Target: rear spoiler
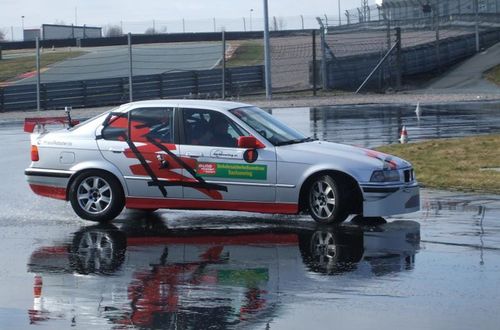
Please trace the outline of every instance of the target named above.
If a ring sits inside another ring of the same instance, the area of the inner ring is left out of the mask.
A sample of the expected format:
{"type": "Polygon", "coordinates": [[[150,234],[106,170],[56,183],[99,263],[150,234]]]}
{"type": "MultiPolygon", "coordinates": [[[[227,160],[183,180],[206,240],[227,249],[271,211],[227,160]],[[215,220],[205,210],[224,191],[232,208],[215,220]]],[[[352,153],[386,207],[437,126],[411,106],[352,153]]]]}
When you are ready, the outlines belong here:
{"type": "Polygon", "coordinates": [[[25,118],[24,127],[24,132],[31,133],[35,132],[34,131],[37,126],[40,132],[45,132],[45,125],[56,124],[60,124],[64,127],[68,126],[71,127],[80,123],[78,120],[71,120],[67,117],[38,117],[36,118],[25,118]]]}

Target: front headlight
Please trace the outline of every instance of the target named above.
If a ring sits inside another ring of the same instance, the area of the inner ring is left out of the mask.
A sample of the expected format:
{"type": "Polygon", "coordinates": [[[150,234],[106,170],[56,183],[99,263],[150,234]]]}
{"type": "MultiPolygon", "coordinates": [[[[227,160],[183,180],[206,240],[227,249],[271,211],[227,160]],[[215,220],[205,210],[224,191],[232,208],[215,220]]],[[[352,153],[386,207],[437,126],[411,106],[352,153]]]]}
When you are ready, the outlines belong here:
{"type": "Polygon", "coordinates": [[[400,175],[398,170],[378,170],[373,172],[371,178],[370,177],[370,182],[391,182],[400,181],[400,175]]]}

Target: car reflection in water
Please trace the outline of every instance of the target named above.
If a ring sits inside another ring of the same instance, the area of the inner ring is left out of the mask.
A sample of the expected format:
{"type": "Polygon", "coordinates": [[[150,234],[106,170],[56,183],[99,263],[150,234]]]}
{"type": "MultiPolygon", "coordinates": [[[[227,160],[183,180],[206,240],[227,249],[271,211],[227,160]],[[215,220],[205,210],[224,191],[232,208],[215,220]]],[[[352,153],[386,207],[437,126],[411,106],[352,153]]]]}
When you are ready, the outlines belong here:
{"type": "MultiPolygon", "coordinates": [[[[287,301],[279,294],[296,295],[302,293],[314,293],[315,281],[325,281],[325,275],[331,275],[330,285],[347,286],[341,275],[357,274],[346,278],[353,281],[368,281],[374,277],[405,271],[413,268],[420,240],[420,228],[418,223],[410,221],[398,221],[376,225],[363,225],[366,221],[357,219],[338,227],[322,227],[309,222],[282,224],[278,227],[264,224],[244,218],[230,223],[238,223],[239,227],[227,228],[227,221],[224,226],[213,225],[212,229],[168,228],[164,219],[150,219],[144,220],[127,220],[120,228],[113,226],[94,226],[82,228],[66,243],[50,247],[43,247],[33,252],[28,265],[28,271],[35,274],[35,304],[29,311],[30,322],[34,323],[64,320],[80,326],[108,327],[113,324],[119,327],[194,329],[201,328],[231,328],[266,323],[279,315],[279,310],[287,301]]],[[[203,218],[198,220],[208,228],[219,220],[203,218]]]]}

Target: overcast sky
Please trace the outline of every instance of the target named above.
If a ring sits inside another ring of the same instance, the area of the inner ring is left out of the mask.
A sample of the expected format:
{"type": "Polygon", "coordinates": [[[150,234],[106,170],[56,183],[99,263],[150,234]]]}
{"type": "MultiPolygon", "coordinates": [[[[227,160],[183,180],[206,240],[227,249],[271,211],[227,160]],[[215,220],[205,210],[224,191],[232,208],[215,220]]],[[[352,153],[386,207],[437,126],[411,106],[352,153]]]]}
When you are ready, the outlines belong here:
{"type": "MultiPolygon", "coordinates": [[[[249,17],[251,9],[253,9],[252,15],[257,29],[262,15],[263,0],[212,0],[208,1],[196,0],[167,0],[161,1],[153,0],[46,0],[0,0],[0,28],[6,29],[11,27],[20,28],[22,23],[21,16],[24,16],[24,28],[38,28],[44,23],[61,23],[70,24],[75,23],[75,7],[78,25],[104,26],[112,23],[142,21],[170,21],[184,19],[188,20],[205,19],[210,20],[214,17],[223,21],[223,19],[249,17]]],[[[332,17],[338,13],[338,0],[307,0],[303,1],[277,0],[269,0],[269,6],[270,16],[284,17],[305,16],[315,16],[326,14],[332,17]]],[[[341,0],[341,7],[342,11],[360,6],[361,0],[341,0]]],[[[369,0],[370,5],[376,0],[369,0]]]]}

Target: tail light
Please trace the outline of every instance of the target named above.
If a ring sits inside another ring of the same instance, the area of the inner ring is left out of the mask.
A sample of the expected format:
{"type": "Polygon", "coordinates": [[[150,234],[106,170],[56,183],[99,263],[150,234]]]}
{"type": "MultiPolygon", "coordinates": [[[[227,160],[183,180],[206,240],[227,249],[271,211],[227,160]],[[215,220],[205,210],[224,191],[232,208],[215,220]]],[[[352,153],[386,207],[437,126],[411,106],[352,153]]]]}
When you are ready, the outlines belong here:
{"type": "Polygon", "coordinates": [[[31,160],[35,162],[38,161],[39,161],[39,156],[38,149],[36,145],[32,145],[31,148],[31,160]]]}

